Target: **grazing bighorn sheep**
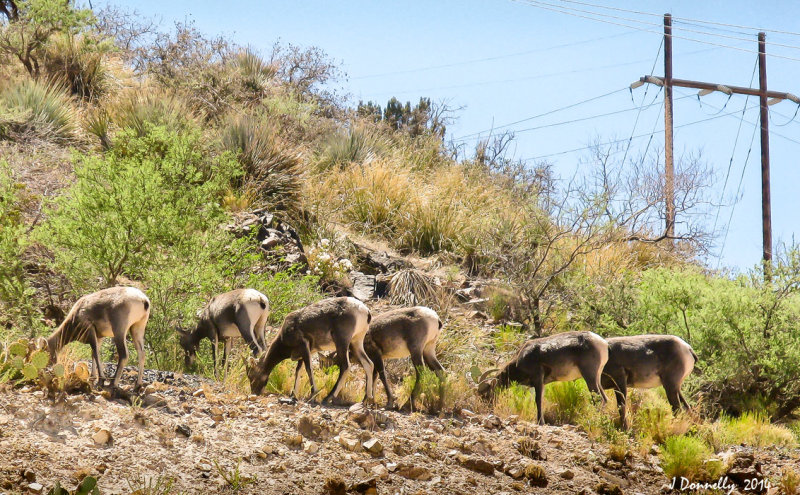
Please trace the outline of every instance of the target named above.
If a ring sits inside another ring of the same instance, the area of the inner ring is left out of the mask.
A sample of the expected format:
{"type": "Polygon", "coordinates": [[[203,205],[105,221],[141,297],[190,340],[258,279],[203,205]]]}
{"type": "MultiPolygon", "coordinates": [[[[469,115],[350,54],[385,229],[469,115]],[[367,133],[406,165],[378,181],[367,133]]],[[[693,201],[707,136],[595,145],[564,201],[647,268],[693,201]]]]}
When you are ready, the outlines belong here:
{"type": "Polygon", "coordinates": [[[136,384],[137,388],[142,386],[143,378],[143,369],[145,360],[144,347],[144,337],[145,329],[150,313],[150,300],[140,289],[119,286],[101,290],[81,297],[73,306],[64,320],[47,340],[51,363],[55,361],[57,353],[69,342],[76,341],[89,344],[92,350],[93,368],[92,375],[101,383],[105,379],[99,354],[99,349],[104,337],[113,337],[119,359],[112,383],[112,387],[117,387],[123,369],[128,360],[126,338],[129,330],[137,353],[139,374],[136,384]]]}
{"type": "Polygon", "coordinates": [[[627,388],[652,388],[663,385],[669,402],[675,412],[684,407],[689,410],[689,405],[680,390],[682,383],[692,371],[698,358],[690,346],[679,337],[670,335],[638,335],[607,339],[609,352],[609,357],[602,374],[602,386],[607,389],[614,389],[617,400],[622,425],[627,428],[626,407],[627,388]]]}
{"type": "Polygon", "coordinates": [[[255,289],[236,289],[213,297],[201,312],[196,328],[192,331],[177,329],[180,336],[180,344],[185,352],[185,364],[187,368],[193,366],[200,341],[206,337],[212,342],[212,357],[215,377],[217,373],[217,352],[219,339],[223,341],[223,356],[222,361],[223,369],[227,372],[227,358],[230,352],[232,337],[242,336],[256,357],[266,349],[264,333],[269,311],[269,300],[265,295],[255,289]]]}
{"type": "Polygon", "coordinates": [[[599,394],[604,405],[607,398],[601,386],[601,373],[608,359],[608,345],[603,338],[593,332],[584,331],[580,332],[568,332],[531,340],[524,343],[514,359],[508,362],[496,378],[488,379],[489,374],[498,370],[489,370],[480,377],[478,391],[484,397],[490,397],[497,386],[507,387],[512,382],[534,387],[538,423],[544,424],[542,401],[544,385],[557,381],[571,381],[583,376],[590,391],[599,394]]]}
{"type": "Polygon", "coordinates": [[[396,309],[382,314],[371,322],[364,341],[364,349],[375,366],[372,374],[373,398],[377,385],[376,376],[379,375],[384,385],[388,400],[387,408],[394,408],[394,397],[385,372],[384,360],[404,358],[410,356],[416,372],[416,378],[409,400],[402,408],[415,409],[415,401],[419,393],[420,379],[420,368],[425,365],[437,374],[439,381],[440,409],[444,399],[444,369],[437,359],[435,347],[443,325],[435,311],[422,305],[417,307],[396,309]]]}
{"type": "Polygon", "coordinates": [[[293,312],[287,315],[278,334],[272,342],[267,352],[258,359],[250,358],[247,373],[253,394],[260,394],[265,386],[274,367],[285,359],[299,360],[296,370],[292,397],[298,394],[300,368],[304,365],[311,385],[313,399],[318,393],[311,368],[311,354],[323,350],[336,350],[339,375],[333,388],[323,402],[337,396],[349,373],[350,363],[348,349],[353,352],[365,371],[367,386],[367,402],[372,401],[372,386],[373,364],[364,350],[363,343],[372,316],[366,305],[351,296],[325,299],[293,312]]]}

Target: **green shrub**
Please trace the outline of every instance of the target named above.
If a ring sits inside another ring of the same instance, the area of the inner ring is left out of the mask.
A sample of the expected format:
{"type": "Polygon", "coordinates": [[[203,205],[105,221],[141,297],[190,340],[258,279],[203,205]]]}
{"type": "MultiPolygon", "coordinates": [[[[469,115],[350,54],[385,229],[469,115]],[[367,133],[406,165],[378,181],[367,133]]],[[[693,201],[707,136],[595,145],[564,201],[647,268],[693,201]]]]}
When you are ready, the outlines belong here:
{"type": "Polygon", "coordinates": [[[576,380],[567,382],[554,382],[546,386],[544,396],[550,406],[547,411],[548,416],[552,416],[552,421],[559,423],[564,423],[577,424],[578,420],[582,417],[591,405],[591,395],[583,380],[576,380]]]}
{"type": "Polygon", "coordinates": [[[724,472],[724,467],[720,460],[711,460],[713,453],[703,441],[694,437],[682,435],[667,438],[662,453],[662,468],[667,478],[680,477],[686,477],[694,482],[698,482],[715,479],[724,472]]]}
{"type": "Polygon", "coordinates": [[[800,278],[800,251],[793,249],[773,264],[771,282],[765,282],[763,272],[757,270],[733,279],[709,276],[694,269],[679,270],[659,269],[644,271],[637,289],[637,302],[626,333],[667,333],[681,336],[692,346],[699,357],[697,367],[702,369],[702,377],[697,372],[689,377],[688,388],[703,387],[706,396],[715,398],[705,404],[712,413],[724,412],[736,417],[751,409],[767,410],[774,420],[792,413],[800,404],[800,383],[795,379],[800,373],[800,330],[796,323],[800,310],[800,296],[796,293],[800,278]]]}
{"type": "Polygon", "coordinates": [[[16,140],[39,139],[54,141],[67,141],[74,137],[75,110],[66,91],[58,83],[32,80],[26,80],[6,89],[0,96],[0,139],[11,139],[16,140]]]}
{"type": "Polygon", "coordinates": [[[783,426],[771,424],[768,417],[762,414],[748,412],[737,418],[731,418],[723,417],[721,421],[730,445],[745,444],[752,447],[794,447],[798,444],[791,430],[783,426]]]}
{"type": "Polygon", "coordinates": [[[29,335],[33,336],[36,310],[30,299],[34,292],[26,273],[24,253],[29,243],[27,228],[24,224],[21,210],[23,203],[20,192],[22,186],[15,182],[8,165],[0,160],[0,327],[4,327],[3,323],[13,327],[27,326],[29,335]]]}

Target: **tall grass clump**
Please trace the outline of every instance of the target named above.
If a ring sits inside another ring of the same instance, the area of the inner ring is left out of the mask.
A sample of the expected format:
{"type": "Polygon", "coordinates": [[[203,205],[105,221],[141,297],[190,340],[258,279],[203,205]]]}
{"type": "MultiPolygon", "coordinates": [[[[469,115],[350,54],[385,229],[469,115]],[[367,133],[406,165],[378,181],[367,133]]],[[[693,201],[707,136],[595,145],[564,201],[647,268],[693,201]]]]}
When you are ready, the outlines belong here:
{"type": "Polygon", "coordinates": [[[43,70],[53,79],[63,82],[71,93],[82,98],[94,100],[100,97],[110,89],[113,75],[109,69],[107,57],[116,49],[110,40],[103,40],[86,34],[82,35],[63,34],[53,38],[48,45],[43,62],[43,70]]]}
{"type": "Polygon", "coordinates": [[[319,170],[326,170],[332,168],[343,168],[351,164],[365,164],[380,156],[387,151],[388,143],[376,130],[361,125],[354,125],[346,130],[342,130],[331,135],[324,144],[317,159],[316,164],[319,170]]]}
{"type": "Polygon", "coordinates": [[[694,481],[714,480],[720,476],[724,470],[723,462],[716,460],[712,460],[713,452],[703,441],[695,437],[680,435],[667,438],[662,451],[662,468],[667,478],[684,477],[694,481]]]}
{"type": "Polygon", "coordinates": [[[194,113],[187,103],[177,95],[165,93],[158,91],[140,91],[135,94],[131,94],[120,102],[112,112],[112,119],[120,128],[133,130],[138,137],[144,137],[148,132],[148,126],[160,126],[175,132],[187,131],[194,123],[194,113]]]}
{"type": "Polygon", "coordinates": [[[342,172],[337,188],[342,192],[341,199],[344,217],[348,222],[366,232],[371,232],[390,237],[398,228],[398,218],[405,210],[413,196],[414,185],[409,174],[405,169],[385,160],[377,160],[370,164],[348,168],[342,172]]]}
{"type": "Polygon", "coordinates": [[[253,191],[261,201],[274,208],[285,209],[292,209],[298,205],[301,180],[300,160],[298,156],[284,150],[273,129],[268,125],[251,116],[236,116],[229,119],[222,130],[221,141],[224,149],[234,154],[245,171],[244,188],[253,191]]]}
{"type": "Polygon", "coordinates": [[[533,389],[513,382],[509,387],[504,388],[499,391],[495,399],[494,408],[495,413],[501,417],[505,416],[516,415],[522,419],[528,421],[537,421],[537,411],[533,389]]]}
{"type": "Polygon", "coordinates": [[[586,412],[591,406],[591,395],[583,380],[575,380],[567,382],[555,382],[546,386],[544,394],[547,404],[545,414],[551,421],[558,423],[565,423],[576,424],[584,416],[586,412]]]}
{"type": "Polygon", "coordinates": [[[396,243],[401,250],[414,251],[424,255],[428,255],[443,251],[454,251],[464,226],[463,217],[459,211],[455,198],[427,198],[413,202],[403,217],[400,234],[396,243]]]}
{"type": "Polygon", "coordinates": [[[728,440],[731,445],[744,444],[755,448],[768,447],[797,447],[797,441],[792,431],[784,426],[772,424],[766,415],[755,412],[747,412],[736,418],[722,417],[721,422],[727,434],[728,440]]]}
{"type": "Polygon", "coordinates": [[[7,88],[0,96],[0,139],[24,140],[40,139],[58,142],[68,141],[74,137],[74,125],[76,114],[67,91],[57,83],[50,81],[38,81],[28,79],[7,88]]]}

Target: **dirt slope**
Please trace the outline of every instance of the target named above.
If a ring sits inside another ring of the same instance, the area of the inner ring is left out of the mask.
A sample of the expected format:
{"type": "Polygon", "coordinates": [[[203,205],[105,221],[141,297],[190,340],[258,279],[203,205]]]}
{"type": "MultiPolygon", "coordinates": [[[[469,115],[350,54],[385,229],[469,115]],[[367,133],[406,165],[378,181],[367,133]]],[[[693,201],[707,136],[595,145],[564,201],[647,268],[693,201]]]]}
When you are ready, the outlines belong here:
{"type": "Polygon", "coordinates": [[[537,426],[531,423],[469,413],[440,417],[343,407],[324,407],[273,396],[247,398],[226,393],[216,386],[180,376],[150,385],[147,403],[158,401],[153,407],[134,406],[97,395],[75,395],[54,403],[41,390],[8,388],[0,392],[0,490],[27,492],[41,484],[46,492],[56,480],[73,489],[84,475],[98,476],[102,493],[125,493],[173,481],[172,492],[212,492],[272,493],[343,493],[344,489],[356,493],[491,493],[514,492],[567,493],[604,491],[615,494],[615,484],[627,492],[658,493],[666,481],[656,466],[656,456],[630,461],[624,466],[609,460],[604,446],[590,442],[584,434],[571,427],[537,426]],[[544,479],[535,466],[543,468],[544,479]]]}

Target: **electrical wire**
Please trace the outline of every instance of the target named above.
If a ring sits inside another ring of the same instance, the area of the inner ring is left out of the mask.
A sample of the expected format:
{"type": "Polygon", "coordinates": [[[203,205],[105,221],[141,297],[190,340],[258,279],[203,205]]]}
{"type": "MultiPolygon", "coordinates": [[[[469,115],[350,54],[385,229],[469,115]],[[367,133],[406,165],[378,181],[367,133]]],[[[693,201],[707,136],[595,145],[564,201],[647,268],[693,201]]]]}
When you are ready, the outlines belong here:
{"type": "MultiPolygon", "coordinates": [[[[733,146],[732,151],[724,181],[722,190],[720,194],[720,198],[711,233],[715,232],[724,197],[725,192],[730,175],[737,146],[745,115],[745,109],[749,101],[750,95],[747,95],[745,101],[733,146]]],[[[758,66],[758,59],[756,59],[751,76],[750,86],[752,86],[758,66]]],[[[725,104],[726,106],[729,100],[730,102],[730,95],[725,104]]],[[[699,100],[699,94],[698,96],[698,102],[699,100]]]]}
{"type": "MultiPolygon", "coordinates": [[[[749,26],[718,22],[682,17],[673,16],[673,20],[678,20],[697,23],[728,27],[732,27],[740,29],[747,29],[755,31],[763,31],[796,36],[800,36],[800,32],[794,32],[772,29],[758,28],[749,26]]],[[[626,9],[601,5],[575,0],[560,0],[563,2],[570,3],[616,11],[634,14],[658,17],[662,17],[661,14],[626,9]]]]}
{"type": "MultiPolygon", "coordinates": [[[[574,13],[568,10],[557,10],[566,8],[558,6],[554,8],[545,6],[546,5],[554,5],[542,2],[539,0],[515,0],[521,1],[533,7],[595,21],[624,27],[650,33],[658,34],[663,36],[662,32],[629,25],[574,13]]],[[[670,36],[675,39],[680,39],[693,42],[715,46],[749,53],[759,53],[757,51],[714,42],[681,36],[673,34],[670,36]]],[[[800,58],[791,57],[772,53],[765,54],[770,57],[800,62],[800,58]]]]}
{"type": "Polygon", "coordinates": [[[600,99],[628,90],[628,88],[626,87],[593,97],[562,107],[551,110],[506,124],[462,136],[453,140],[458,141],[492,131],[505,128],[524,122],[549,115],[600,99]]]}
{"type": "Polygon", "coordinates": [[[719,266],[724,250],[730,226],[734,214],[735,208],[738,203],[742,184],[753,146],[758,127],[756,126],[753,131],[750,144],[737,188],[734,204],[732,205],[728,223],[727,223],[720,252],[717,263],[717,269],[719,266]]]}
{"type": "Polygon", "coordinates": [[[353,77],[349,78],[352,80],[359,80],[422,72],[440,69],[485,62],[527,55],[529,54],[548,51],[601,41],[631,34],[637,30],[631,30],[626,32],[584,40],[541,48],[508,54],[469,60],[445,64],[429,66],[411,69],[353,77]]]}
{"type": "MultiPolygon", "coordinates": [[[[521,160],[527,162],[551,157],[589,149],[596,145],[587,146],[544,155],[541,155],[533,157],[525,158],[521,160]]],[[[736,110],[731,112],[703,119],[679,125],[672,127],[675,129],[683,128],[738,113],[741,110],[736,110]]],[[[634,136],[632,139],[637,139],[664,132],[664,130],[662,129],[655,132],[642,134],[634,136]]],[[[604,146],[624,142],[628,140],[627,138],[622,138],[624,139],[615,140],[604,143],[601,144],[604,146]]],[[[745,106],[744,111],[758,107],[756,106],[752,106],[748,108],[745,106]]]]}
{"type": "MultiPolygon", "coordinates": [[[[619,114],[647,108],[657,105],[661,106],[660,102],[655,102],[656,96],[650,104],[603,113],[575,119],[526,128],[512,131],[515,135],[520,133],[565,125],[619,114]]],[[[452,142],[463,142],[484,139],[484,136],[473,136],[473,137],[453,139],[452,142]]],[[[675,98],[676,101],[693,97],[690,95],[675,98]]]]}
{"type": "MultiPolygon", "coordinates": [[[[629,138],[625,153],[621,162],[624,166],[625,161],[631,145],[633,136],[635,132],[641,114],[642,106],[647,96],[650,85],[647,85],[644,92],[641,103],[637,112],[630,138],[629,138]]],[[[652,76],[659,58],[663,44],[663,37],[659,45],[656,56],[653,62],[653,66],[651,68],[650,75],[652,76]]],[[[653,101],[654,103],[661,91],[661,87],[660,86],[653,101]]],[[[632,96],[632,89],[631,94],[632,96]]]]}

